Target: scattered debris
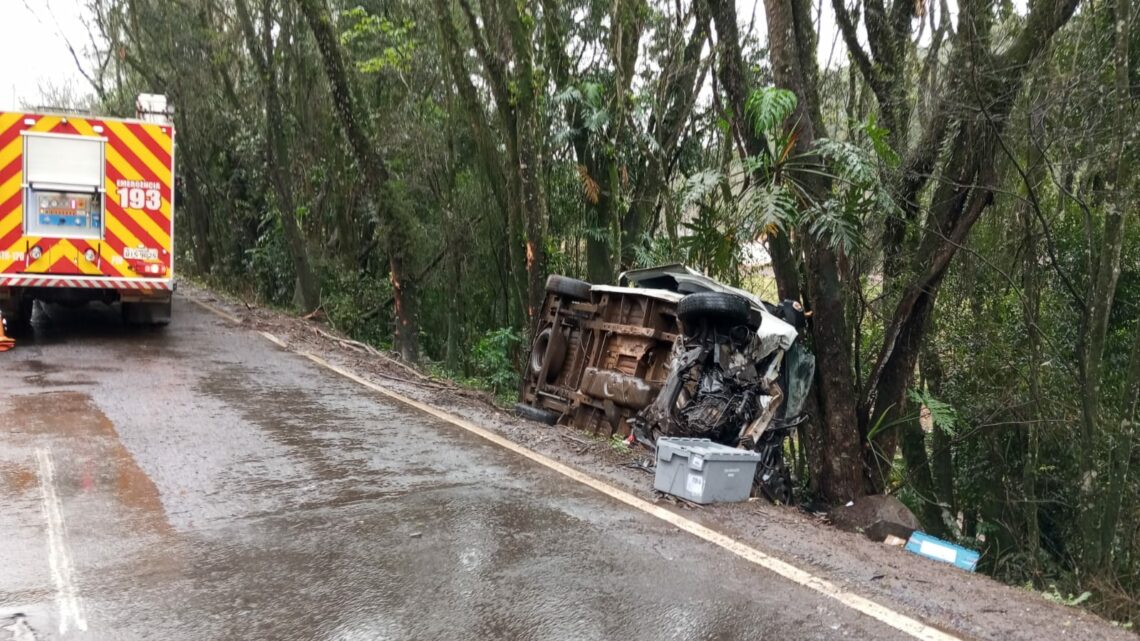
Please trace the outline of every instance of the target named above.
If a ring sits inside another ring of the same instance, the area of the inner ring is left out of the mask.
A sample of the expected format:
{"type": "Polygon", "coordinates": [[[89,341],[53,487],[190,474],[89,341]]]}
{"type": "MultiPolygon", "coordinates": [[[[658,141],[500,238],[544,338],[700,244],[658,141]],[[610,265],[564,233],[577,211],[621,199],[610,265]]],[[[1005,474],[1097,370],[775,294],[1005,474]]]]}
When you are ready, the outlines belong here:
{"type": "Polygon", "coordinates": [[[888,535],[883,541],[884,544],[897,547],[905,546],[908,540],[894,535],[888,535]]]}
{"type": "Polygon", "coordinates": [[[410,539],[411,538],[418,538],[422,537],[423,532],[417,531],[409,534],[410,539]]]}
{"type": "Polygon", "coordinates": [[[846,505],[834,508],[828,512],[829,519],[834,526],[845,531],[861,533],[875,541],[883,541],[886,537],[891,535],[905,540],[915,531],[920,528],[920,523],[911,511],[898,499],[889,495],[873,495],[858,498],[846,505]]]}
{"type": "Polygon", "coordinates": [[[623,467],[627,467],[633,469],[649,474],[654,474],[656,466],[653,460],[644,458],[639,458],[639,459],[624,464],[623,467]]]}
{"type": "Polygon", "coordinates": [[[588,440],[562,431],[558,431],[557,433],[560,438],[583,445],[593,445],[593,443],[588,440]]]}
{"type": "Polygon", "coordinates": [[[951,564],[957,567],[971,572],[975,571],[980,555],[977,551],[971,550],[942,540],[919,531],[915,531],[910,537],[904,549],[921,556],[951,564]]]}
{"type": "Polygon", "coordinates": [[[384,354],[370,345],[354,340],[338,337],[314,326],[312,329],[316,334],[345,346],[362,350],[370,355],[383,360],[390,364],[398,367],[407,372],[418,380],[431,383],[431,378],[421,373],[411,366],[401,361],[384,354]]]}

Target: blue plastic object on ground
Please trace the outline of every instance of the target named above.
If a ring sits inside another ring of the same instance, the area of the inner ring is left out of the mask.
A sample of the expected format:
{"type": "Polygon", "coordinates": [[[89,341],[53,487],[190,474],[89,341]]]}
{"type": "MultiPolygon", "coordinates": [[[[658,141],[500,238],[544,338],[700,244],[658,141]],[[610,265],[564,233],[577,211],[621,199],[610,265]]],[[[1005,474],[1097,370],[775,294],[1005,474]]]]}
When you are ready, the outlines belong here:
{"type": "Polygon", "coordinates": [[[960,568],[971,572],[975,571],[980,555],[977,551],[971,550],[942,540],[918,531],[914,531],[907,543],[905,549],[918,555],[952,564],[960,568]]]}

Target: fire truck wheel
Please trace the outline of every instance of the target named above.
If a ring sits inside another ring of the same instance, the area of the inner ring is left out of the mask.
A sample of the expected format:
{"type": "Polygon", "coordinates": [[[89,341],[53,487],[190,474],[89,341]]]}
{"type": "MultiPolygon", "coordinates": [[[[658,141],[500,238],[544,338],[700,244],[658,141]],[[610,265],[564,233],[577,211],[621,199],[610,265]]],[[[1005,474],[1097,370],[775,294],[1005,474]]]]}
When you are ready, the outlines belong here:
{"type": "Polygon", "coordinates": [[[519,417],[553,426],[559,420],[559,414],[549,410],[534,407],[521,403],[515,405],[515,414],[519,417]]]}
{"type": "Polygon", "coordinates": [[[165,302],[147,303],[127,302],[121,303],[121,313],[124,324],[131,326],[141,326],[164,327],[170,323],[172,305],[170,300],[165,302]]]}
{"type": "Polygon", "coordinates": [[[32,322],[34,307],[34,300],[29,298],[22,298],[18,301],[12,301],[10,307],[6,305],[2,313],[7,326],[7,330],[10,335],[14,337],[22,337],[30,335],[33,331],[32,322]]]}
{"type": "Polygon", "coordinates": [[[742,297],[733,294],[721,292],[698,292],[686,296],[677,304],[677,315],[684,322],[690,322],[709,317],[735,324],[745,324],[749,319],[751,307],[748,301],[742,297]]]}
{"type": "Polygon", "coordinates": [[[591,284],[585,281],[557,275],[550,275],[547,280],[546,287],[547,292],[556,294],[565,299],[575,301],[584,301],[589,300],[590,294],[591,284]]]}

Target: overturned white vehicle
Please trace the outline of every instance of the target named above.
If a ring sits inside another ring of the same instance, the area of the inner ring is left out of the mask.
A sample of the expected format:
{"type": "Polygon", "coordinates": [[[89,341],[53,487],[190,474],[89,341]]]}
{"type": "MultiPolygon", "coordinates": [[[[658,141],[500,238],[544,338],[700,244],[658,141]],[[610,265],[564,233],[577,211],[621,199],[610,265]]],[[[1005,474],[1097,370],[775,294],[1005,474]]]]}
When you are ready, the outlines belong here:
{"type": "Polygon", "coordinates": [[[595,285],[555,275],[548,280],[546,301],[538,317],[520,397],[520,414],[539,420],[569,424],[596,433],[603,429],[631,437],[652,448],[660,436],[698,437],[759,452],[762,456],[753,485],[754,493],[782,503],[791,503],[794,482],[784,461],[784,442],[804,419],[803,408],[814,372],[814,357],[802,346],[799,335],[807,320],[798,302],[768,303],[748,292],[720,283],[678,264],[623,273],[620,286],[595,285]]]}

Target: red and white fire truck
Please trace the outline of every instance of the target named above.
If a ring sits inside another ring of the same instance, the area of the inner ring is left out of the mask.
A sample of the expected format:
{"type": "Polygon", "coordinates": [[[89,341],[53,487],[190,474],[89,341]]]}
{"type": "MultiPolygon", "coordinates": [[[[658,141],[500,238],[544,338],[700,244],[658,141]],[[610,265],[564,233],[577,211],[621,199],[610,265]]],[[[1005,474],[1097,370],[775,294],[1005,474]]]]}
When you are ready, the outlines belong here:
{"type": "Polygon", "coordinates": [[[173,287],[174,131],[164,97],[144,94],[138,98],[139,118],[135,120],[74,115],[0,112],[0,309],[13,330],[27,329],[30,325],[34,300],[77,305],[95,301],[121,304],[125,322],[163,324],[169,322],[173,287]]]}

